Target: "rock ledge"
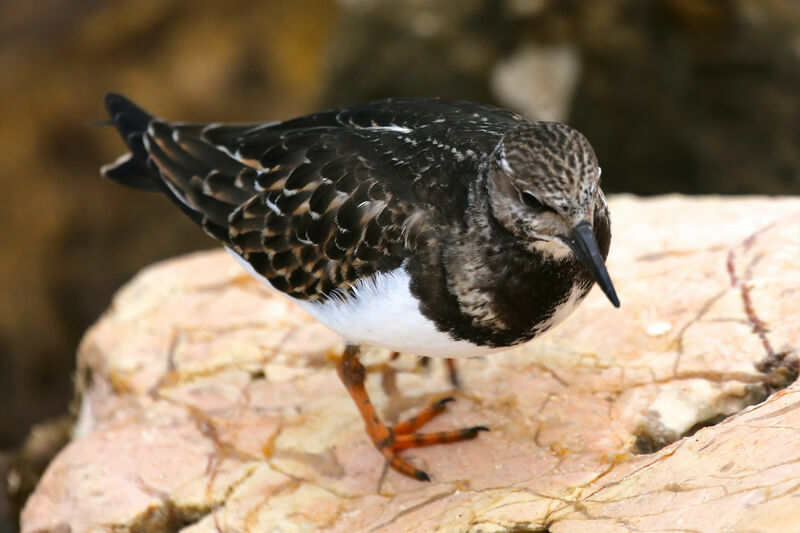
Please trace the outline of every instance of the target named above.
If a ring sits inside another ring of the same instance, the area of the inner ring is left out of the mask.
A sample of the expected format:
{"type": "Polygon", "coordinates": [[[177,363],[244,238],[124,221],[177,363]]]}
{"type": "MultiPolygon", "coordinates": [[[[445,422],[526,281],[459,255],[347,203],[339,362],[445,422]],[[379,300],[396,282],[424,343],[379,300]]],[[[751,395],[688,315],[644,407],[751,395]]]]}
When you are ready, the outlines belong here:
{"type": "MultiPolygon", "coordinates": [[[[382,460],[369,443],[357,413],[333,370],[343,341],[288,302],[262,288],[222,251],[200,253],[149,267],[119,292],[107,314],[88,332],[79,350],[78,383],[83,395],[75,439],[54,459],[23,511],[22,532],[67,531],[359,531],[386,532],[621,531],[798,530],[795,501],[800,494],[800,389],[794,386],[765,397],[795,377],[794,356],[800,341],[800,199],[637,197],[619,196],[611,201],[614,237],[608,266],[624,305],[615,311],[597,290],[560,328],[520,348],[459,364],[464,385],[449,413],[430,424],[430,430],[484,424],[493,430],[468,443],[405,452],[434,477],[431,483],[418,483],[390,472],[382,477],[382,460]]],[[[450,391],[445,368],[438,360],[423,368],[412,355],[390,362],[385,352],[375,350],[364,356],[371,373],[367,384],[379,409],[391,421],[450,391]]]]}

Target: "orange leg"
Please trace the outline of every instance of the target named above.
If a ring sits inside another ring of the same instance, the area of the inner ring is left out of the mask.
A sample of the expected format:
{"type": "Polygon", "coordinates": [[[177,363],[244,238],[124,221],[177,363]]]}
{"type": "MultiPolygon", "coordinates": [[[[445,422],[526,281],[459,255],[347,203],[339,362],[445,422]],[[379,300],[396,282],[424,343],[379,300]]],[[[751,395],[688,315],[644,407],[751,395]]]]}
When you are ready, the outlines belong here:
{"type": "Polygon", "coordinates": [[[376,448],[386,459],[392,468],[402,474],[421,481],[430,481],[429,475],[397,457],[397,452],[403,449],[456,442],[475,438],[482,431],[489,431],[486,427],[478,426],[451,431],[423,434],[414,432],[436,416],[442,413],[452,398],[445,398],[433,404],[415,416],[392,427],[388,426],[381,421],[364,387],[365,369],[358,359],[359,347],[348,344],[337,368],[338,374],[354,401],[364,421],[367,432],[376,448]]]}
{"type": "MultiPolygon", "coordinates": [[[[456,364],[455,359],[446,357],[445,362],[447,366],[450,381],[454,388],[460,389],[460,380],[456,364]]],[[[430,357],[422,356],[420,359],[420,366],[427,367],[430,363],[430,357]]],[[[399,352],[392,352],[390,360],[395,360],[400,355],[399,352]]]]}
{"type": "Polygon", "coordinates": [[[436,402],[426,408],[415,416],[412,417],[393,426],[393,429],[396,435],[403,435],[415,432],[438,415],[445,411],[447,403],[455,400],[451,397],[447,397],[436,402]]]}
{"type": "Polygon", "coordinates": [[[446,362],[449,374],[449,378],[451,383],[455,388],[460,389],[460,380],[458,372],[456,365],[455,359],[451,358],[446,358],[446,362]]]}

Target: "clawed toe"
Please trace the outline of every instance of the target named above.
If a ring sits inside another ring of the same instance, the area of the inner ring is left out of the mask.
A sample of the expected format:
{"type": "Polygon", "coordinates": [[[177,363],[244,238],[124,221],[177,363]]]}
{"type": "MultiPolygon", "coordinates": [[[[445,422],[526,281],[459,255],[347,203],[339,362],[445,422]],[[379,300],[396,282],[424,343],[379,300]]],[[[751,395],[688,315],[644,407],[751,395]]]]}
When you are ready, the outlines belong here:
{"type": "Polygon", "coordinates": [[[430,481],[429,476],[424,472],[412,466],[398,457],[397,452],[407,449],[434,445],[447,444],[474,439],[481,431],[490,431],[486,426],[476,426],[454,430],[426,433],[419,433],[415,431],[445,410],[447,403],[455,401],[451,396],[437,401],[417,415],[409,419],[399,423],[389,429],[390,438],[375,445],[387,459],[393,469],[403,474],[421,481],[430,481]]]}
{"type": "Polygon", "coordinates": [[[458,442],[473,439],[482,431],[490,431],[486,426],[477,426],[447,431],[424,433],[417,433],[425,424],[445,411],[448,403],[454,401],[454,397],[445,397],[433,403],[416,415],[390,427],[381,421],[364,387],[365,369],[357,359],[358,349],[349,344],[337,368],[340,377],[358,408],[366,427],[367,432],[378,451],[385,457],[390,467],[399,473],[420,481],[430,481],[428,474],[414,467],[399,457],[397,453],[405,449],[458,442]]]}

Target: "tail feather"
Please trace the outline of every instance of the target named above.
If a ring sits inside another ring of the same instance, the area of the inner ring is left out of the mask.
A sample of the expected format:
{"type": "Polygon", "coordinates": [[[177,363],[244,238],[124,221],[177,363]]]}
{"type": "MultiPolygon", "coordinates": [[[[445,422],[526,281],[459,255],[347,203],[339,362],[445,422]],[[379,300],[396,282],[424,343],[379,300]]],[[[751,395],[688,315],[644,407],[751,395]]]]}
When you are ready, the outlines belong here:
{"type": "Polygon", "coordinates": [[[129,187],[150,192],[160,192],[161,189],[144,163],[135,157],[130,152],[125,154],[112,163],[102,166],[100,170],[103,176],[116,182],[129,187]]]}
{"type": "Polygon", "coordinates": [[[201,226],[213,237],[226,243],[230,240],[228,233],[229,217],[236,207],[256,194],[256,190],[235,186],[236,180],[241,173],[254,170],[199,138],[206,126],[164,122],[143,110],[123,96],[109,92],[104,101],[113,124],[119,131],[130,151],[113,163],[100,169],[103,175],[123,185],[142,190],[163,193],[197,224],[201,226]]]}
{"type": "Polygon", "coordinates": [[[157,177],[147,166],[147,160],[148,156],[143,141],[143,135],[153,117],[126,98],[118,94],[108,93],[105,98],[105,104],[111,118],[111,122],[119,131],[131,152],[124,155],[111,164],[101,167],[101,174],[105,177],[123,185],[137,189],[152,192],[160,192],[162,188],[157,177]]]}

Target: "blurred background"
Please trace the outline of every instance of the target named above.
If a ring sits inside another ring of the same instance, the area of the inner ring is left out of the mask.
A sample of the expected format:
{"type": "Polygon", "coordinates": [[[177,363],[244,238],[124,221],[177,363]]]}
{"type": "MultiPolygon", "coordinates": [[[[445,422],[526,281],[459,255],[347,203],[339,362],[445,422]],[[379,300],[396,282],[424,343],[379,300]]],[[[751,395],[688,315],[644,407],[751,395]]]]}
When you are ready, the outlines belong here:
{"type": "Polygon", "coordinates": [[[390,96],[438,96],[495,103],[534,118],[568,122],[589,136],[602,163],[605,192],[712,194],[797,194],[800,190],[800,3],[796,0],[199,0],[44,0],[37,2],[0,0],[0,369],[0,477],[10,477],[13,499],[0,498],[0,533],[15,530],[15,510],[54,450],[63,443],[69,424],[64,416],[71,400],[74,353],[83,332],[101,314],[118,287],[150,262],[215,245],[163,198],[125,189],[100,179],[97,168],[122,154],[123,144],[112,129],[89,125],[105,117],[101,98],[107,90],[122,92],[163,118],[196,121],[280,120],[323,108],[390,96]],[[34,424],[56,418],[56,423],[41,427],[25,442],[34,424]]]}

